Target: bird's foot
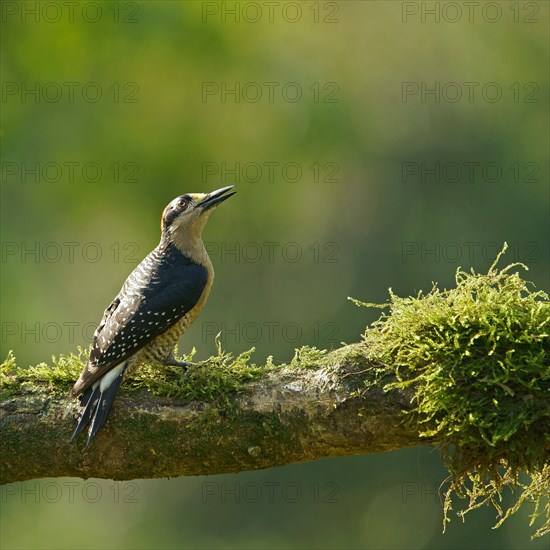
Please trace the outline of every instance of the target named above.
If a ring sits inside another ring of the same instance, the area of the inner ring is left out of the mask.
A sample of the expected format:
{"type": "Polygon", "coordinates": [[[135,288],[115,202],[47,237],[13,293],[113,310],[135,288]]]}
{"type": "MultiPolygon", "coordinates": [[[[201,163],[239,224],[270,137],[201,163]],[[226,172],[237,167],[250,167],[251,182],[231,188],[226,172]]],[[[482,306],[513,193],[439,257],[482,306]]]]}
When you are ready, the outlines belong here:
{"type": "Polygon", "coordinates": [[[196,365],[193,363],[184,361],[173,358],[168,358],[163,364],[167,366],[174,366],[179,367],[186,370],[191,367],[193,367],[196,365]]]}

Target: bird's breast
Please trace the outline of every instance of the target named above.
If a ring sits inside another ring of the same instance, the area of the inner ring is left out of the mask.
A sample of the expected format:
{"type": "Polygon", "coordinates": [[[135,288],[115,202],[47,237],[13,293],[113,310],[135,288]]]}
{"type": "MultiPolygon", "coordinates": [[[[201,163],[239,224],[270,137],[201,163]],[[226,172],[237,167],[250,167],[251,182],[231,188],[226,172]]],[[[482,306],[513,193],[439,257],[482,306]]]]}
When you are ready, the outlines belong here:
{"type": "Polygon", "coordinates": [[[195,306],[184,315],[172,326],[139,351],[133,358],[131,362],[133,367],[141,363],[154,362],[161,362],[172,350],[179,339],[196,319],[205,305],[211,289],[213,280],[213,275],[207,278],[206,284],[200,297],[195,306]]]}

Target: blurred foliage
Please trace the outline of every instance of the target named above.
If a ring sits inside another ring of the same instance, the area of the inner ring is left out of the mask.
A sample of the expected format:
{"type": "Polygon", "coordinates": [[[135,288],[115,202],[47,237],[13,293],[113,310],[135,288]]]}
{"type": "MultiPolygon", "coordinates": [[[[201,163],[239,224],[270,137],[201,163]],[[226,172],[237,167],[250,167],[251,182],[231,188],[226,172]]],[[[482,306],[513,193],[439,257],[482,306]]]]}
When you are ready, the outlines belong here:
{"type": "MultiPolygon", "coordinates": [[[[2,86],[16,84],[16,94],[2,96],[1,129],[2,176],[1,187],[2,284],[0,290],[2,360],[12,348],[21,366],[88,346],[96,323],[130,271],[157,243],[161,210],[170,199],[184,192],[205,191],[236,182],[240,193],[216,212],[205,231],[217,276],[207,307],[179,344],[184,353],[195,347],[199,361],[216,352],[215,337],[221,330],[223,348],[236,356],[254,346],[259,360],[290,361],[297,346],[338,347],[341,341],[356,341],[366,314],[346,303],[346,296],[368,296],[368,302],[383,302],[388,286],[401,295],[413,294],[432,279],[449,288],[457,267],[467,265],[485,273],[502,241],[510,243],[510,260],[526,263],[538,288],[549,287],[548,186],[548,2],[519,3],[519,20],[511,2],[502,2],[502,17],[495,23],[483,19],[480,5],[472,23],[465,14],[456,24],[417,15],[403,22],[403,2],[335,2],[337,23],[324,22],[332,3],[317,3],[321,18],[315,21],[316,2],[302,2],[302,18],[291,24],[280,15],[285,2],[277,3],[274,16],[254,23],[221,16],[222,3],[158,0],[138,2],[102,2],[102,16],[95,22],[86,21],[79,3],[72,21],[65,10],[55,23],[23,12],[54,2],[3,2],[0,59],[2,86]],[[503,93],[501,101],[425,99],[418,94],[403,101],[402,82],[438,83],[497,82],[503,93]],[[248,101],[202,95],[205,83],[242,87],[247,83],[298,83],[304,94],[300,101],[248,101]],[[75,100],[48,101],[21,94],[22,86],[77,82],[75,100]],[[462,178],[404,176],[405,162],[420,168],[459,164],[462,178]],[[87,83],[99,85],[103,96],[96,102],[82,100],[82,90],[87,83]],[[337,84],[336,104],[313,100],[316,82],[321,95],[337,84]],[[491,162],[501,167],[503,176],[492,182],[481,171],[491,162]],[[281,168],[296,162],[303,174],[294,182],[281,168]],[[295,242],[303,255],[295,262],[281,251],[295,242]],[[95,162],[103,172],[96,182],[82,167],[95,162]],[[528,82],[537,84],[536,103],[525,103],[528,82]],[[242,169],[246,163],[263,168],[258,180],[242,169]],[[40,170],[54,162],[50,175],[32,175],[37,162],[40,170]],[[469,179],[465,163],[478,163],[475,178],[469,179]],[[221,12],[205,18],[205,9],[218,4],[221,12]],[[271,178],[265,163],[279,163],[271,178]],[[264,243],[277,243],[273,258],[264,243]],[[529,24],[529,3],[537,9],[529,24]],[[78,163],[71,178],[67,163],[78,163]]],[[[411,452],[394,457],[357,459],[355,470],[346,459],[241,478],[276,480],[325,476],[342,486],[344,505],[330,509],[278,501],[265,506],[228,506],[217,509],[217,525],[213,527],[211,505],[196,506],[201,494],[192,480],[145,484],[139,513],[115,504],[94,507],[64,503],[20,506],[11,500],[2,505],[2,544],[9,546],[75,547],[77,537],[68,527],[89,512],[104,528],[83,546],[143,545],[205,547],[306,547],[460,547],[478,545],[506,548],[522,546],[527,536],[521,522],[494,532],[472,518],[464,531],[449,527],[446,540],[424,526],[440,513],[438,506],[404,505],[399,491],[403,482],[443,473],[436,458],[425,455],[419,472],[410,469],[411,452]],[[30,521],[37,527],[34,535],[22,527],[30,521]],[[252,522],[261,527],[254,535],[246,534],[252,522]]],[[[226,2],[228,10],[246,3],[226,2]]]]}

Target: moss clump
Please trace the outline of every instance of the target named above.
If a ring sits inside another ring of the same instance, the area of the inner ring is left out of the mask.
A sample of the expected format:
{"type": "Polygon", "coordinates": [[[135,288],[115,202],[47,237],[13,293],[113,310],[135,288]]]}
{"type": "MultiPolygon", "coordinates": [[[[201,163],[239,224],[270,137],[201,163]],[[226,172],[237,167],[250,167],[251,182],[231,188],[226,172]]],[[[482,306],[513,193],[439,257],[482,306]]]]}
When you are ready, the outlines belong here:
{"type": "Polygon", "coordinates": [[[308,346],[304,346],[295,350],[295,354],[290,364],[290,368],[319,368],[326,360],[328,352],[327,350],[321,350],[317,348],[308,346]]]}
{"type": "MultiPolygon", "coordinates": [[[[258,377],[261,373],[266,371],[266,367],[256,365],[250,361],[254,348],[242,353],[236,357],[223,351],[219,339],[216,339],[217,355],[197,364],[185,371],[178,367],[161,367],[154,365],[145,365],[136,370],[128,379],[126,385],[133,389],[146,389],[155,395],[190,400],[215,401],[221,405],[228,403],[230,394],[240,391],[243,387],[244,383],[258,377]]],[[[189,355],[184,357],[184,361],[192,361],[195,352],[194,348],[189,355]]]]}
{"type": "MultiPolygon", "coordinates": [[[[151,365],[142,365],[127,377],[120,393],[146,390],[158,396],[196,400],[227,402],[230,394],[241,390],[246,382],[257,378],[261,373],[289,366],[293,368],[318,368],[327,358],[327,351],[305,346],[295,350],[295,355],[290,364],[275,365],[272,356],[267,357],[265,365],[258,365],[250,361],[254,348],[240,354],[236,357],[223,351],[218,334],[216,340],[217,354],[185,371],[178,367],[151,365]]],[[[52,356],[51,364],[43,363],[26,368],[17,367],[15,355],[10,351],[5,361],[0,364],[0,398],[5,399],[12,395],[19,395],[27,391],[43,390],[54,396],[67,394],[77,379],[87,360],[90,350],[78,348],[78,353],[66,355],[52,356]]],[[[197,350],[193,349],[183,360],[191,362],[197,350]]]]}
{"type": "Polygon", "coordinates": [[[495,266],[507,245],[486,274],[457,270],[456,289],[441,291],[435,285],[428,294],[401,299],[390,291],[390,312],[365,331],[364,340],[369,354],[377,365],[378,381],[385,381],[384,390],[409,388],[414,392],[412,413],[418,419],[421,435],[437,442],[453,477],[444,505],[446,522],[453,494],[470,499],[463,514],[486,503],[493,503],[501,517],[498,526],[527,500],[535,503],[532,525],[544,505],[546,510],[547,521],[533,536],[542,536],[550,531],[550,504],[547,496],[550,492],[550,306],[546,293],[538,291],[510,270],[523,264],[513,264],[499,271],[495,266]],[[520,490],[516,504],[504,513],[499,505],[504,487],[520,490]],[[524,471],[530,478],[530,483],[520,483],[518,475],[524,471]]]}
{"type": "MultiPolygon", "coordinates": [[[[253,379],[270,368],[275,368],[271,362],[265,366],[258,366],[250,361],[254,348],[242,353],[236,357],[223,351],[217,338],[217,355],[197,364],[185,371],[177,367],[150,365],[143,365],[130,374],[121,388],[121,393],[148,390],[154,395],[191,400],[215,401],[221,404],[227,402],[230,394],[241,390],[245,382],[253,379]]],[[[5,361],[0,364],[0,398],[5,399],[12,395],[20,394],[29,391],[43,390],[54,396],[67,394],[77,379],[89,355],[89,351],[79,348],[78,354],[62,355],[52,358],[51,364],[41,363],[35,366],[24,368],[18,367],[13,352],[9,353],[5,361]]],[[[192,361],[195,349],[183,360],[192,361]]]]}
{"type": "Polygon", "coordinates": [[[20,394],[26,391],[34,391],[41,388],[55,396],[67,393],[76,381],[86,361],[89,352],[78,347],[78,353],[53,357],[51,364],[41,363],[35,366],[24,368],[17,366],[15,357],[11,350],[8,354],[6,360],[0,364],[0,399],[5,399],[13,395],[20,394]]]}

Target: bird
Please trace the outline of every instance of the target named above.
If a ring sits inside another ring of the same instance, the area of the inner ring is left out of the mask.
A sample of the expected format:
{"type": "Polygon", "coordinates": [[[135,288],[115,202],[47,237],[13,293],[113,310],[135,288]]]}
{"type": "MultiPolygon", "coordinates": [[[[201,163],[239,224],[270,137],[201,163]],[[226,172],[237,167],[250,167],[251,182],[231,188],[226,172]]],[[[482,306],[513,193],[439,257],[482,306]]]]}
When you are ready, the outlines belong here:
{"type": "Polygon", "coordinates": [[[105,311],[102,319],[94,333],[92,346],[86,364],[69,395],[73,399],[81,395],[79,420],[71,438],[71,443],[88,426],[87,448],[100,429],[105,425],[118,390],[125,376],[144,363],[178,366],[186,369],[193,364],[174,358],[174,347],[180,337],[197,317],[205,305],[212,286],[214,275],[213,267],[201,237],[203,228],[215,208],[235,193],[230,191],[234,184],[206,194],[200,193],[185,194],[175,198],[164,208],[161,218],[161,237],[159,243],[128,276],[120,291],[105,311]]]}

